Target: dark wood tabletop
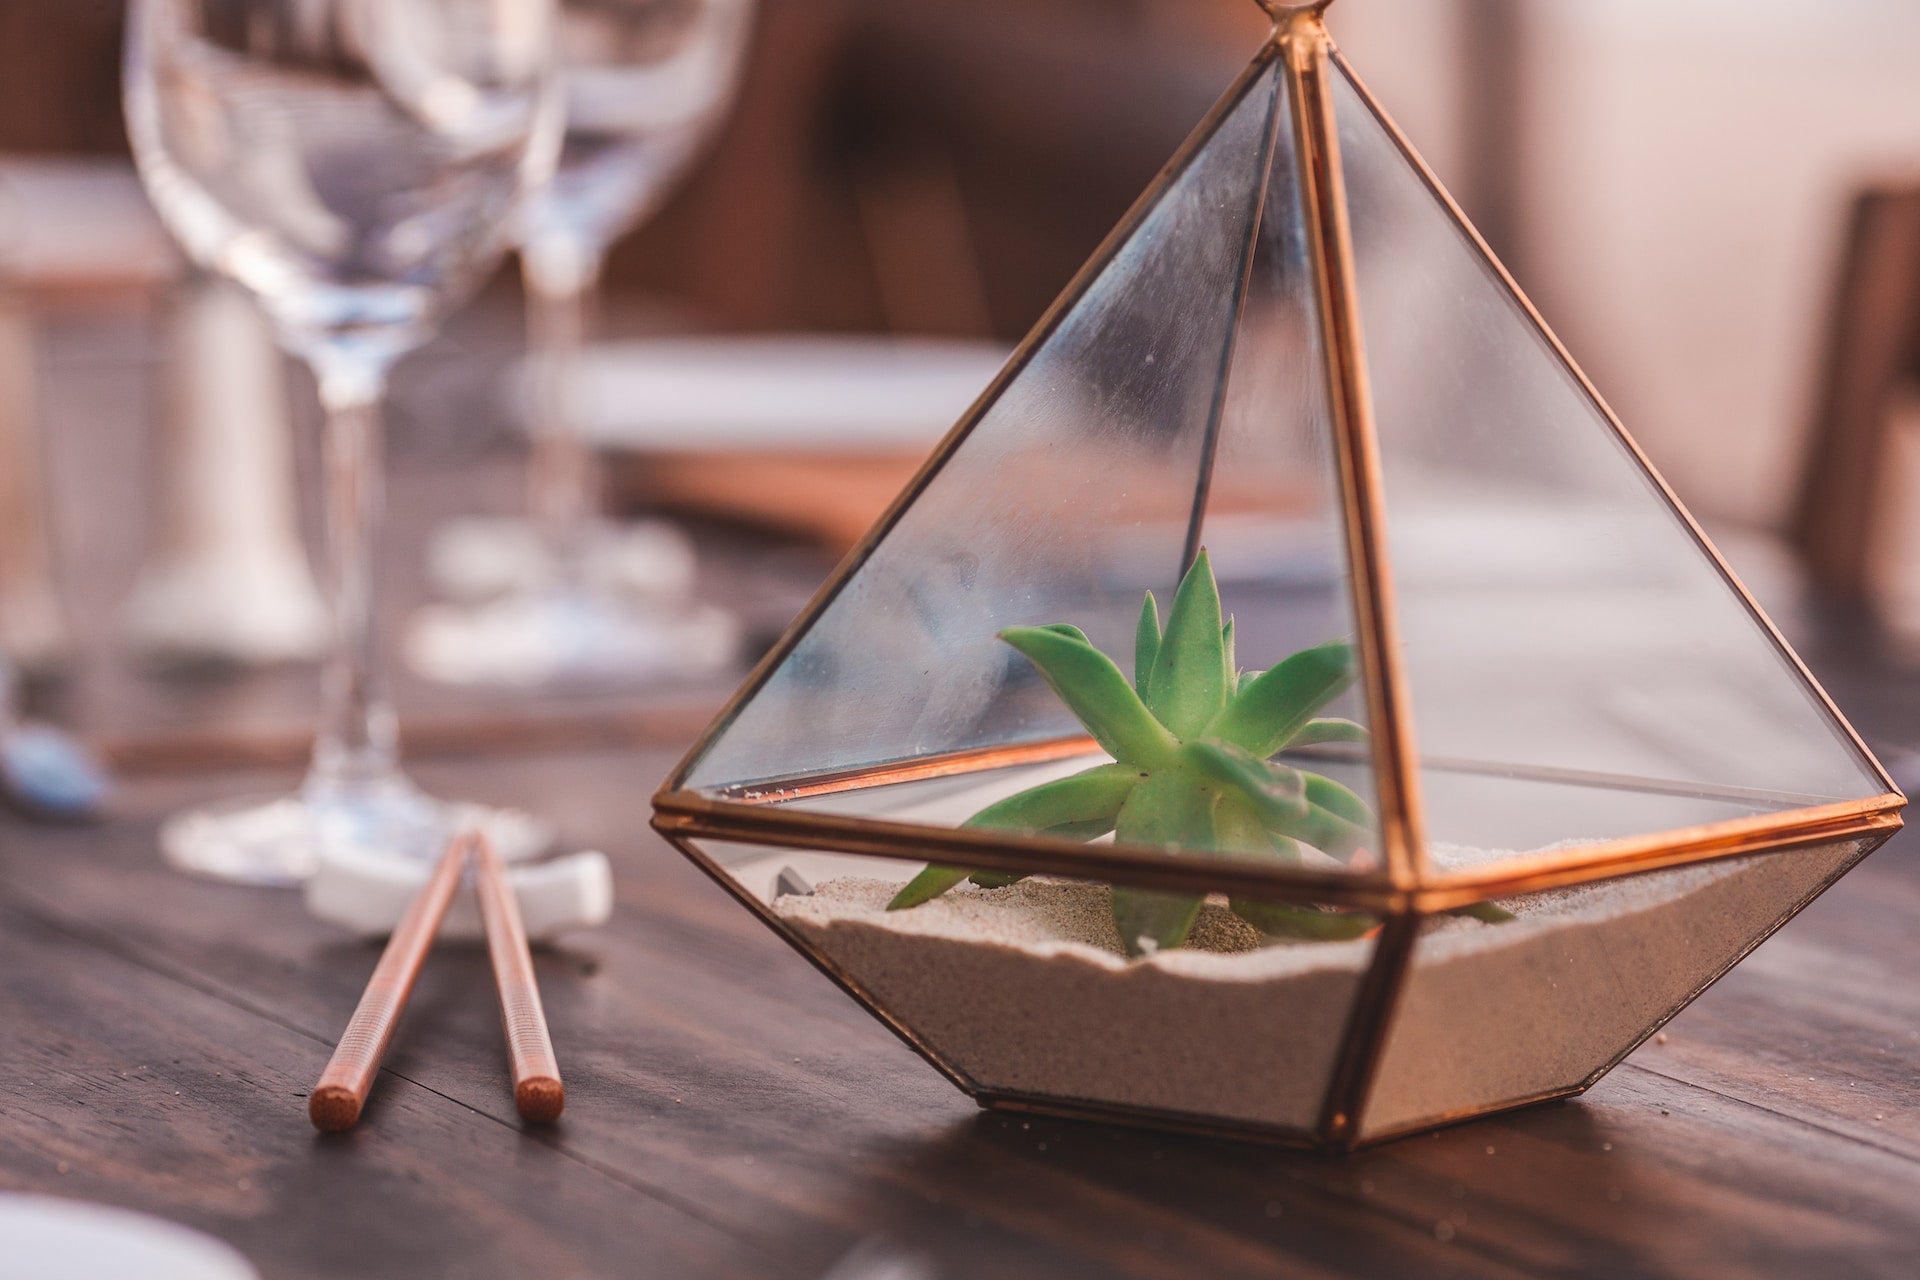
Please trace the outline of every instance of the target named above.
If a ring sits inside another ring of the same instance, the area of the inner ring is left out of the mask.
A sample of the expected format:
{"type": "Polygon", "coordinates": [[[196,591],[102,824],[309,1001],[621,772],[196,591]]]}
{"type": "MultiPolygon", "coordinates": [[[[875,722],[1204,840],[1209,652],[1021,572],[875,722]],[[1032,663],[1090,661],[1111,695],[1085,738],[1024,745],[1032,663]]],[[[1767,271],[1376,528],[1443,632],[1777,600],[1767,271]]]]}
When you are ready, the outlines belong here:
{"type": "MultiPolygon", "coordinates": [[[[130,1206],[205,1229],[241,1249],[266,1277],[775,1277],[892,1280],[1046,1277],[1489,1276],[1888,1276],[1920,1275],[1920,983],[1913,978],[1920,869],[1907,834],[1874,855],[1581,1099],[1542,1106],[1338,1158],[1084,1123],[984,1114],[649,832],[647,798],[722,688],[642,697],[613,707],[625,732],[581,732],[505,732],[476,744],[443,727],[457,700],[403,689],[412,709],[444,717],[414,769],[437,792],[522,804],[556,819],[568,846],[605,849],[617,870],[613,923],[536,957],[570,1103],[560,1125],[526,1129],[515,1118],[485,950],[446,944],[432,954],[361,1128],[318,1137],[304,1102],[375,963],[378,949],[307,917],[296,894],[196,882],[163,868],[154,849],[157,820],[190,801],[291,786],[293,768],[240,770],[212,750],[191,767],[159,770],[165,751],[134,752],[110,822],[55,828],[0,814],[0,1186],[130,1206]]],[[[1848,619],[1810,613],[1795,627],[1813,665],[1879,748],[1920,738],[1920,679],[1874,653],[1848,619]]],[[[76,702],[131,717],[92,726],[126,743],[155,728],[127,708],[165,708],[164,731],[217,742],[239,693],[217,686],[76,702]]],[[[272,675],[268,723],[297,722],[310,675],[272,675]]]]}

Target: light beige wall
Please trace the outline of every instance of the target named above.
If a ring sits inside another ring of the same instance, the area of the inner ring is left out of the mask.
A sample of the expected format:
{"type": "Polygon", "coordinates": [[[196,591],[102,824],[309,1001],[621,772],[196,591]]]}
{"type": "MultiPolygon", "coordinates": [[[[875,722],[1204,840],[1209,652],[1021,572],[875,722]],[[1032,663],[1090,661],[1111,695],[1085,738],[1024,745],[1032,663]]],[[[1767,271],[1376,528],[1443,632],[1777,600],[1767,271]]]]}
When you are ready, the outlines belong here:
{"type": "Polygon", "coordinates": [[[1788,509],[1811,403],[1829,289],[1850,196],[1862,181],[1889,173],[1920,180],[1920,5],[1908,0],[1631,0],[1527,0],[1526,137],[1522,166],[1522,261],[1536,299],[1682,496],[1703,515],[1756,524],[1779,524],[1788,509]]]}

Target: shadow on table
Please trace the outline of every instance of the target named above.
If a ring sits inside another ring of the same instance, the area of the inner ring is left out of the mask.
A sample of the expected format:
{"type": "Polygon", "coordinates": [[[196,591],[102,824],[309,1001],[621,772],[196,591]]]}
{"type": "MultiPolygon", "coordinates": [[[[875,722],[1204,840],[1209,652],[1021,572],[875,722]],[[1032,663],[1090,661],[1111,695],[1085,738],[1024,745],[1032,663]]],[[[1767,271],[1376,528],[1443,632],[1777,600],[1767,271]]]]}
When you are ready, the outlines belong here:
{"type": "Polygon", "coordinates": [[[1602,1112],[1575,1101],[1542,1106],[1340,1157],[1095,1123],[987,1112],[947,1130],[940,1138],[869,1166],[863,1181],[919,1194],[869,1199],[898,1207],[874,1228],[926,1252],[947,1280],[966,1274],[1165,1274],[1170,1263],[1206,1259],[1210,1276],[1269,1275],[1283,1262],[1321,1264],[1355,1274],[1433,1274],[1498,1258],[1530,1268],[1557,1265],[1601,1273],[1641,1262],[1629,1220],[1637,1205],[1652,1203],[1625,1160],[1610,1158],[1609,1125],[1602,1112]],[[986,1254],[1003,1251],[1020,1264],[997,1272],[986,1254]]]}

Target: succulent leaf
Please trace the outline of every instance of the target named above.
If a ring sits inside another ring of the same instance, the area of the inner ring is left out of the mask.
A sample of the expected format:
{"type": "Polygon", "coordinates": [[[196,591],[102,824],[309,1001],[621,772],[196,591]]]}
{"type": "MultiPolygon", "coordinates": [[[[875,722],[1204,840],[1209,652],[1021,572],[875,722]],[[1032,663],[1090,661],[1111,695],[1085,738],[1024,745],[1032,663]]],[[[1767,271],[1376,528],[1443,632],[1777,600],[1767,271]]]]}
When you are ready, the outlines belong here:
{"type": "Polygon", "coordinates": [[[1374,834],[1371,828],[1350,821],[1317,804],[1309,803],[1304,816],[1274,824],[1278,833],[1301,841],[1332,857],[1345,861],[1374,843],[1374,834]]]}
{"type": "Polygon", "coordinates": [[[1038,629],[1054,632],[1078,641],[1083,644],[1091,645],[1091,641],[1081,629],[1071,624],[1060,623],[1056,624],[1048,624],[1038,629]]]}
{"type": "Polygon", "coordinates": [[[1360,796],[1336,781],[1317,773],[1302,771],[1307,798],[1313,804],[1347,821],[1364,827],[1373,824],[1372,810],[1360,796]]]}
{"type": "Polygon", "coordinates": [[[1334,911],[1235,897],[1230,900],[1230,909],[1238,916],[1270,936],[1321,941],[1346,940],[1361,937],[1377,924],[1375,918],[1364,913],[1334,911]]]}
{"type": "Polygon", "coordinates": [[[1517,918],[1515,914],[1491,902],[1482,902],[1455,909],[1447,914],[1469,917],[1486,923],[1495,924],[1510,922],[1517,918]]]}
{"type": "Polygon", "coordinates": [[[1026,873],[980,871],[973,874],[967,878],[978,887],[989,889],[1004,888],[1028,878],[1026,873]]]}
{"type": "Polygon", "coordinates": [[[1135,642],[1135,688],[1140,697],[1145,698],[1148,692],[1151,675],[1161,643],[1161,631],[1156,599],[1152,592],[1146,591],[1140,616],[1137,624],[1135,642]]]}
{"type": "Polygon", "coordinates": [[[1183,739],[1198,735],[1226,704],[1227,692],[1222,620],[1218,592],[1206,551],[1202,550],[1183,578],[1176,594],[1156,656],[1145,697],[1149,709],[1175,736],[1183,739]]]}
{"type": "Polygon", "coordinates": [[[1151,768],[1169,760],[1177,744],[1165,726],[1155,719],[1114,663],[1091,644],[1045,628],[1016,627],[1001,632],[1001,638],[1033,662],[1056,693],[1099,743],[1115,759],[1151,768]]]}
{"type": "Polygon", "coordinates": [[[940,896],[966,879],[969,873],[965,870],[929,864],[888,902],[887,910],[891,911],[914,907],[940,896]]]}
{"type": "Polygon", "coordinates": [[[1112,830],[1124,803],[1143,777],[1138,769],[1123,764],[1105,764],[1034,786],[1005,798],[976,813],[963,824],[967,827],[1069,835],[1087,840],[1112,830]],[[1089,827],[1098,828],[1083,836],[1079,832],[1089,827]],[[1073,833],[1060,830],[1067,827],[1077,828],[1073,833]]]}
{"type": "Polygon", "coordinates": [[[1222,853],[1270,858],[1277,855],[1284,859],[1291,852],[1297,860],[1297,847],[1291,851],[1279,848],[1253,801],[1240,794],[1237,789],[1228,789],[1218,797],[1214,810],[1213,850],[1222,853]]]}
{"type": "Polygon", "coordinates": [[[1230,742],[1202,740],[1186,744],[1182,752],[1211,781],[1230,788],[1251,804],[1263,822],[1270,827],[1305,818],[1309,805],[1303,775],[1286,765],[1264,761],[1230,742]]]}
{"type": "Polygon", "coordinates": [[[1196,920],[1203,901],[1201,897],[1118,886],[1112,888],[1112,915],[1122,944],[1128,955],[1136,958],[1160,950],[1178,947],[1185,941],[1196,920]]]}
{"type": "Polygon", "coordinates": [[[1311,720],[1283,745],[1287,748],[1334,743],[1364,743],[1370,740],[1366,727],[1352,721],[1338,718],[1316,718],[1311,720]]]}
{"type": "MultiPolygon", "coordinates": [[[[1199,779],[1176,767],[1153,774],[1136,786],[1117,816],[1116,839],[1122,843],[1161,848],[1176,853],[1210,850],[1214,844],[1214,797],[1199,779]]],[[[1112,893],[1114,923],[1127,953],[1135,957],[1155,949],[1179,946],[1184,940],[1198,914],[1201,897],[1114,886],[1112,893]]]]}
{"type": "Polygon", "coordinates": [[[1305,727],[1321,707],[1345,690],[1354,680],[1353,645],[1345,640],[1332,642],[1294,654],[1245,685],[1205,729],[1205,736],[1233,742],[1263,759],[1283,748],[1305,727]]]}
{"type": "Polygon", "coordinates": [[[1231,699],[1237,693],[1238,669],[1236,661],[1234,619],[1228,616],[1222,628],[1223,668],[1223,699],[1231,699]]]}

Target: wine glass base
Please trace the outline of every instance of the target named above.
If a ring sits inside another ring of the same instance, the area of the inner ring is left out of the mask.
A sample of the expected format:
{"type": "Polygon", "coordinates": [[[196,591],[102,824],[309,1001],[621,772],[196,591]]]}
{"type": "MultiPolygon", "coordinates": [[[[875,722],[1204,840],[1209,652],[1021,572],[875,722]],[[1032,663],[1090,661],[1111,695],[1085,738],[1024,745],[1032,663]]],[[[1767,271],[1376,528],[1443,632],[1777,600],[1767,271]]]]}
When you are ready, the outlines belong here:
{"type": "Polygon", "coordinates": [[[162,824],[158,838],[165,862],[183,872],[228,882],[275,887],[297,886],[313,873],[324,851],[338,847],[393,860],[429,864],[441,856],[448,841],[459,832],[478,828],[485,833],[506,861],[535,858],[552,843],[552,832],[545,822],[521,810],[436,800],[402,782],[350,801],[322,800],[298,793],[230,800],[173,815],[162,824]]]}
{"type": "Polygon", "coordinates": [[[432,605],[417,612],[406,638],[405,654],[412,669],[431,680],[458,685],[533,688],[571,685],[596,687],[627,686],[716,675],[734,665],[740,648],[739,624],[732,614],[713,606],[690,602],[666,606],[585,590],[505,597],[476,607],[432,605]]]}
{"type": "Polygon", "coordinates": [[[629,597],[665,605],[689,600],[696,586],[697,556],[693,540],[680,525],[663,519],[620,520],[592,519],[577,531],[578,542],[571,555],[557,554],[543,525],[521,516],[475,517],[450,520],[433,531],[427,550],[427,572],[440,598],[471,604],[506,596],[533,596],[563,581],[578,581],[586,591],[629,597]]]}

